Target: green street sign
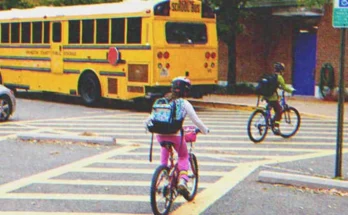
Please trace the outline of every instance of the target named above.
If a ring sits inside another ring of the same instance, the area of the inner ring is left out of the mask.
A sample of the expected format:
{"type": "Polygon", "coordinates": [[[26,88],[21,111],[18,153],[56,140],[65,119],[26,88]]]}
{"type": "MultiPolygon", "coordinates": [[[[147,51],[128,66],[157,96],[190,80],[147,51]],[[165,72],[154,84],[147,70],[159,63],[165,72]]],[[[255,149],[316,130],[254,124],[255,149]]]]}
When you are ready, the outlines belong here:
{"type": "Polygon", "coordinates": [[[334,0],[333,5],[333,18],[332,16],[333,23],[333,27],[336,28],[347,28],[348,26],[348,0],[334,0]]]}

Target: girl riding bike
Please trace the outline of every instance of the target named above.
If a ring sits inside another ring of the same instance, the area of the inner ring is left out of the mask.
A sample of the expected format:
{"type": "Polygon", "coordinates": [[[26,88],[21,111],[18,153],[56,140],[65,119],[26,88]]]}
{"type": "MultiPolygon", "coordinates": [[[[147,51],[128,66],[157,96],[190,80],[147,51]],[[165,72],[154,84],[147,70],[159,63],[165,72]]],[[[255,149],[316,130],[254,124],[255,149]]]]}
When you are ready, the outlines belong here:
{"type": "MultiPolygon", "coordinates": [[[[205,125],[199,118],[190,102],[184,99],[188,94],[191,87],[191,83],[189,79],[184,77],[178,77],[173,79],[171,87],[171,92],[165,96],[168,100],[172,101],[174,100],[176,104],[180,104],[180,111],[184,117],[189,116],[193,123],[197,126],[201,133],[206,134],[210,131],[205,125]]],[[[187,172],[189,167],[189,156],[187,147],[185,139],[179,131],[178,133],[168,134],[157,134],[156,137],[159,143],[164,141],[173,142],[175,151],[178,153],[178,168],[180,172],[179,175],[179,181],[177,187],[179,192],[183,193],[187,192],[187,186],[188,176],[187,172]]],[[[161,156],[160,160],[162,165],[168,165],[169,152],[167,148],[161,146],[161,156]]],[[[150,121],[150,115],[145,122],[146,126],[150,121]]]]}

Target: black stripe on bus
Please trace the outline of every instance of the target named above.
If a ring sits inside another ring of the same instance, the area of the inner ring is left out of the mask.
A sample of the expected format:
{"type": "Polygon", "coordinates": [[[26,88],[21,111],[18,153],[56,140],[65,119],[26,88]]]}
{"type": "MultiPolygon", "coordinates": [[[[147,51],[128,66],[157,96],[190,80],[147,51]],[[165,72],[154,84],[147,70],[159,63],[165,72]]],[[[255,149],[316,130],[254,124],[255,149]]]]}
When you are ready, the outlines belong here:
{"type": "Polygon", "coordinates": [[[100,71],[100,75],[107,76],[115,76],[124,77],[127,75],[123,72],[118,72],[104,71],[100,71]]]}
{"type": "Polygon", "coordinates": [[[109,63],[108,60],[100,59],[86,59],[70,58],[65,58],[64,57],[63,62],[74,62],[81,63],[79,62],[89,63],[87,62],[92,63],[109,63]]]}
{"type": "Polygon", "coordinates": [[[68,69],[64,69],[63,73],[66,74],[80,74],[80,71],[78,70],[68,69]]]}
{"type": "Polygon", "coordinates": [[[19,70],[27,70],[31,71],[46,72],[51,72],[51,69],[49,68],[41,68],[29,67],[13,66],[0,66],[1,69],[19,70]]]}
{"type": "Polygon", "coordinates": [[[49,45],[0,45],[0,48],[30,48],[37,49],[37,48],[44,49],[48,49],[52,47],[49,45]]]}
{"type": "Polygon", "coordinates": [[[147,45],[67,45],[63,46],[63,49],[108,49],[111,47],[117,47],[117,49],[122,50],[150,50],[151,48],[151,46],[147,45]]]}
{"type": "Polygon", "coordinates": [[[40,61],[48,61],[52,60],[50,58],[42,57],[33,57],[23,56],[25,57],[19,56],[0,56],[0,59],[13,60],[25,60],[40,61]]]}
{"type": "Polygon", "coordinates": [[[4,83],[4,87],[5,86],[9,88],[15,88],[29,90],[30,88],[30,86],[28,85],[22,85],[16,84],[4,83]]]}

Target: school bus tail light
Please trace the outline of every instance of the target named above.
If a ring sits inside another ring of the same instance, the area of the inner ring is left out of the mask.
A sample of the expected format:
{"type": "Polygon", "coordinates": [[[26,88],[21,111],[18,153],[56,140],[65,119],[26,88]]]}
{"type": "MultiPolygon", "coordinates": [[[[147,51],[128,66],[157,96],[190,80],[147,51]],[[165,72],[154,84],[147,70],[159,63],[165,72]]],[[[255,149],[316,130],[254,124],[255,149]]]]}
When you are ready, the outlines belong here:
{"type": "Polygon", "coordinates": [[[165,51],[163,55],[164,59],[168,59],[170,56],[169,52],[166,51],[166,53],[165,51]]]}
{"type": "Polygon", "coordinates": [[[208,63],[205,63],[204,66],[204,68],[208,68],[208,63]]]}
{"type": "Polygon", "coordinates": [[[205,54],[205,58],[208,59],[212,56],[211,55],[210,52],[206,52],[205,54]]]}
{"type": "Polygon", "coordinates": [[[136,64],[129,64],[128,67],[128,81],[131,82],[148,82],[148,65],[136,64]]]}
{"type": "Polygon", "coordinates": [[[161,16],[169,16],[170,14],[170,2],[168,1],[164,2],[158,4],[154,6],[154,15],[161,16]]]}
{"type": "Polygon", "coordinates": [[[211,54],[211,58],[214,59],[215,59],[217,55],[215,54],[217,53],[213,52],[211,54]]]}
{"type": "Polygon", "coordinates": [[[170,64],[168,62],[166,65],[167,70],[168,69],[170,68],[170,64]]]}
{"type": "Polygon", "coordinates": [[[163,53],[162,52],[158,52],[157,54],[157,58],[160,59],[162,59],[163,55],[163,53]]]}

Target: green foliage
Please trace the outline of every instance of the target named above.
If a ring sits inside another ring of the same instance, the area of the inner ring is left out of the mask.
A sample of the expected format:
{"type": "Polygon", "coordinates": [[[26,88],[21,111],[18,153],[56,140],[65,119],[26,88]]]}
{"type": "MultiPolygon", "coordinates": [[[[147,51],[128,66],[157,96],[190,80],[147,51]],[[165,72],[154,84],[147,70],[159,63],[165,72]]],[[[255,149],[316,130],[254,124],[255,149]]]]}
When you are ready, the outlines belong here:
{"type": "Polygon", "coordinates": [[[101,3],[118,2],[122,0],[40,0],[40,4],[43,5],[52,5],[56,6],[71,5],[91,4],[101,3]]]}
{"type": "Polygon", "coordinates": [[[234,85],[222,86],[218,86],[216,90],[213,94],[221,95],[225,95],[242,94],[246,94],[250,95],[251,94],[255,94],[255,87],[253,84],[244,82],[242,82],[234,85]]]}
{"type": "Polygon", "coordinates": [[[318,7],[322,6],[326,4],[332,3],[332,0],[297,0],[300,5],[304,5],[310,7],[318,7]]]}
{"type": "Polygon", "coordinates": [[[57,6],[70,5],[89,4],[104,3],[115,2],[119,2],[123,0],[3,0],[1,1],[0,2],[0,9],[5,9],[3,10],[14,8],[29,8],[40,5],[52,5],[57,6]]]}
{"type": "Polygon", "coordinates": [[[0,9],[7,10],[7,9],[16,8],[30,8],[34,6],[34,5],[29,2],[28,2],[24,0],[4,0],[0,2],[0,9]]]}

